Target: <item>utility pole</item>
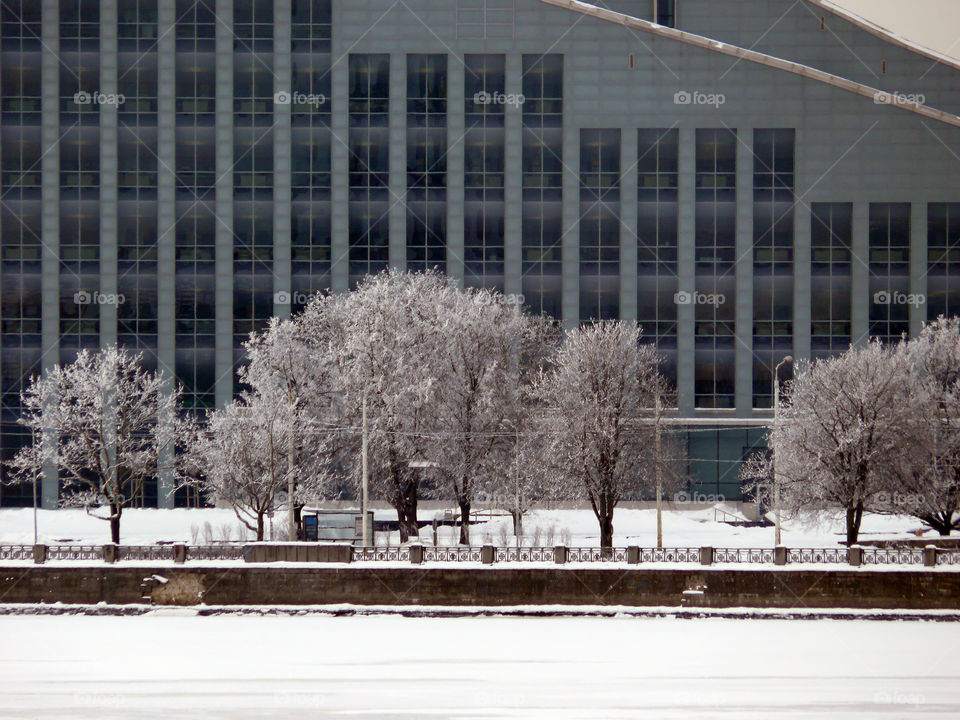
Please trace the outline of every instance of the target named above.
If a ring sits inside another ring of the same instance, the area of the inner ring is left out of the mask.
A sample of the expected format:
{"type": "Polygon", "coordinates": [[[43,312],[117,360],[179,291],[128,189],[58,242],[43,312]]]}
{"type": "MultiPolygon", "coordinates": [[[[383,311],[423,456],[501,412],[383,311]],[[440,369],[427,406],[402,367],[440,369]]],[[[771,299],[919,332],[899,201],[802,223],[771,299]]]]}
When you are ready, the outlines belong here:
{"type": "Polygon", "coordinates": [[[362,475],[361,479],[362,491],[361,505],[362,519],[361,529],[362,533],[361,546],[366,547],[368,543],[369,533],[368,504],[368,488],[369,484],[368,463],[368,432],[367,409],[367,389],[365,386],[362,401],[362,444],[361,453],[362,475]]]}
{"type": "Polygon", "coordinates": [[[295,508],[295,475],[294,471],[295,461],[295,456],[294,439],[296,422],[293,410],[294,406],[294,401],[292,395],[292,390],[288,388],[288,403],[290,411],[290,431],[288,441],[287,473],[288,477],[288,541],[292,542],[297,540],[298,536],[295,508]]]}
{"type": "Polygon", "coordinates": [[[662,483],[661,452],[660,408],[660,394],[658,389],[655,399],[655,412],[656,416],[655,435],[655,462],[656,484],[656,506],[657,528],[657,548],[663,548],[662,505],[662,483]]]}
{"type": "Polygon", "coordinates": [[[515,426],[515,507],[515,534],[516,548],[520,548],[521,523],[520,506],[519,462],[519,444],[520,440],[519,427],[518,422],[515,426]]]}
{"type": "Polygon", "coordinates": [[[34,536],[34,545],[38,545],[38,507],[37,492],[38,476],[40,472],[41,459],[43,455],[38,449],[36,427],[32,428],[32,436],[33,450],[37,453],[34,465],[32,495],[33,493],[33,514],[34,536]]]}

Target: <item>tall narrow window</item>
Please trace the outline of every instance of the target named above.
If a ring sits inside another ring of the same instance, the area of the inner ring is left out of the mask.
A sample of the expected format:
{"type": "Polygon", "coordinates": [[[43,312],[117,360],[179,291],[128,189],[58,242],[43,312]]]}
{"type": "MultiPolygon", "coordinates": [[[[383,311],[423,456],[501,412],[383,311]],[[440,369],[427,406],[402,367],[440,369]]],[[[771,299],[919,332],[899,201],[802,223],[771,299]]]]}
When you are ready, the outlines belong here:
{"type": "Polygon", "coordinates": [[[547,314],[559,320],[562,315],[562,283],[561,274],[562,246],[563,101],[564,59],[561,54],[523,55],[522,114],[523,130],[522,151],[523,155],[522,264],[522,290],[526,303],[533,312],[547,314]]]}
{"type": "Polygon", "coordinates": [[[677,264],[678,180],[678,143],[679,131],[675,129],[640,129],[638,135],[638,225],[637,230],[638,320],[643,330],[643,341],[657,345],[658,350],[665,359],[663,370],[675,382],[677,350],[677,314],[676,295],[678,288],[677,264]]]}
{"type": "Polygon", "coordinates": [[[580,162],[580,322],[615,319],[619,317],[620,220],[620,129],[582,129],[581,133],[580,162]]]}
{"type": "MultiPolygon", "coordinates": [[[[488,287],[502,290],[505,253],[504,240],[504,200],[505,122],[506,104],[499,101],[506,97],[505,72],[505,56],[500,54],[477,55],[465,55],[465,106],[464,247],[464,282],[466,286],[488,287]]],[[[518,112],[517,107],[511,107],[510,112],[518,112]]]]}
{"type": "Polygon", "coordinates": [[[349,60],[349,272],[351,288],[369,274],[375,274],[387,267],[389,258],[389,120],[390,56],[386,54],[351,54],[349,60]]]}
{"type": "Polygon", "coordinates": [[[695,304],[695,401],[699,408],[730,408],[734,406],[735,314],[735,286],[734,265],[736,250],[736,130],[723,129],[697,129],[696,136],[695,257],[696,263],[696,292],[692,295],[686,293],[678,294],[678,302],[695,304]]]}
{"type": "Polygon", "coordinates": [[[291,310],[296,311],[302,308],[314,293],[329,289],[331,262],[331,112],[331,45],[332,23],[330,0],[299,0],[293,4],[292,31],[293,90],[301,101],[292,104],[292,193],[291,258],[292,283],[291,310]]]}
{"type": "Polygon", "coordinates": [[[419,55],[407,55],[407,219],[406,226],[407,265],[409,270],[445,269],[446,257],[447,83],[447,56],[442,54],[419,55]]]}
{"type": "Polygon", "coordinates": [[[928,320],[933,321],[940,315],[953,316],[960,315],[960,203],[930,203],[928,210],[928,271],[927,312],[928,320]]]}
{"type": "Polygon", "coordinates": [[[910,274],[910,203],[872,203],[870,207],[870,227],[869,240],[870,262],[870,336],[888,342],[896,342],[905,333],[909,332],[910,274]]]}
{"type": "Polygon", "coordinates": [[[814,358],[828,357],[843,351],[849,347],[851,339],[851,275],[852,203],[814,203],[812,207],[811,246],[812,257],[811,274],[811,349],[814,358]]]}
{"type": "Polygon", "coordinates": [[[673,28],[676,27],[676,0],[654,0],[655,14],[654,12],[655,22],[660,25],[673,28]]]}
{"type": "Polygon", "coordinates": [[[756,129],[754,133],[753,212],[754,277],[753,370],[753,406],[763,408],[772,406],[772,386],[774,367],[792,351],[793,327],[793,248],[795,131],[791,129],[756,129]]]}

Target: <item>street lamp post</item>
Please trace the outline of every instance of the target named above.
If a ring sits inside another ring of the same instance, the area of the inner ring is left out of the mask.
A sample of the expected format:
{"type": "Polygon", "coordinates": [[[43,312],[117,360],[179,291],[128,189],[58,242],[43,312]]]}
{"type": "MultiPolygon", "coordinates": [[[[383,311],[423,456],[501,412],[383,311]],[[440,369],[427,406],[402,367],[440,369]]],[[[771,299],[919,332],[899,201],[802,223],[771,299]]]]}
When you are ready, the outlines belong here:
{"type": "MultiPolygon", "coordinates": [[[[776,453],[776,445],[773,446],[773,471],[774,493],[775,517],[775,546],[779,547],[781,544],[781,521],[780,498],[780,485],[777,472],[776,453]]],[[[774,427],[776,427],[779,415],[779,390],[780,390],[778,374],[781,366],[787,363],[792,363],[793,359],[790,355],[785,357],[776,365],[774,373],[774,396],[773,400],[774,408],[774,427]]]]}

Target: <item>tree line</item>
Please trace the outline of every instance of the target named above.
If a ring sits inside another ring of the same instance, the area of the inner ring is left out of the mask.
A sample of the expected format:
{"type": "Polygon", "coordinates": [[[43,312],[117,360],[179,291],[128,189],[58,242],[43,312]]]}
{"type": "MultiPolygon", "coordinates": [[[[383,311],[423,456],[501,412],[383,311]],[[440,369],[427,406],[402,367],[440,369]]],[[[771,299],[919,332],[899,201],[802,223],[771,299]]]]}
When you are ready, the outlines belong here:
{"type": "Polygon", "coordinates": [[[360,481],[364,434],[371,497],[387,501],[397,513],[402,542],[418,536],[417,504],[424,497],[455,500],[461,514],[461,543],[470,543],[470,513],[478,499],[509,512],[519,536],[524,515],[536,501],[568,499],[588,502],[597,519],[602,547],[612,547],[614,510],[623,499],[677,488],[687,467],[683,446],[660,426],[675,393],[660,370],[660,358],[635,323],[601,322],[564,333],[551,320],[525,313],[513,298],[487,289],[462,289],[440,272],[411,273],[391,270],[367,278],[351,293],[319,295],[291,319],[274,319],[245,343],[246,361],[238,374],[244,389],[232,402],[199,418],[183,411],[182,390],[162,374],[143,370],[139,356],[117,346],[78,354],[77,360],[33,379],[24,392],[22,422],[33,438],[9,464],[14,481],[36,480],[41,472],[56,472],[61,479],[64,504],[79,506],[110,522],[112,542],[119,542],[121,513],[139,496],[148,477],[163,477],[166,487],[197,485],[211,502],[230,505],[241,522],[263,540],[265,517],[281,504],[292,514],[299,505],[352,493],[360,481]]]}

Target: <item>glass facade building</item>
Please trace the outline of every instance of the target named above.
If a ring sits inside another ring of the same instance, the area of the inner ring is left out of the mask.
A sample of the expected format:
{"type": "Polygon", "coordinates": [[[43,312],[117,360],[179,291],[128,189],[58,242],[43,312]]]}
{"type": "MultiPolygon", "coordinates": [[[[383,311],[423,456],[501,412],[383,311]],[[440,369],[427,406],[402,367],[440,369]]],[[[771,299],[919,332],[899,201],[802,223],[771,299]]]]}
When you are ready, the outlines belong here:
{"type": "MultiPolygon", "coordinates": [[[[878,338],[887,342],[918,333],[924,322],[960,310],[960,66],[859,25],[854,19],[758,0],[613,0],[598,10],[547,0],[110,0],[3,0],[0,23],[0,461],[27,441],[17,422],[25,380],[83,350],[118,343],[143,353],[145,363],[177,379],[192,413],[223,405],[237,392],[243,341],[273,316],[294,314],[319,292],[344,292],[383,268],[440,269],[465,286],[495,288],[567,326],[617,317],[639,323],[677,388],[677,414],[686,420],[693,475],[703,493],[738,497],[740,460],[760,443],[772,407],[774,367],[789,355],[781,381],[799,365],[878,338]],[[752,48],[754,55],[733,60],[728,49],[752,48]],[[907,91],[918,104],[890,100],[907,91]]],[[[141,504],[166,506],[196,503],[189,492],[170,493],[162,478],[148,486],[141,504]]],[[[0,505],[30,504],[29,488],[0,485],[0,505]]],[[[42,502],[56,506],[57,478],[44,477],[42,502]]]]}

